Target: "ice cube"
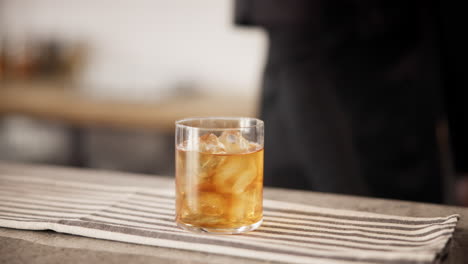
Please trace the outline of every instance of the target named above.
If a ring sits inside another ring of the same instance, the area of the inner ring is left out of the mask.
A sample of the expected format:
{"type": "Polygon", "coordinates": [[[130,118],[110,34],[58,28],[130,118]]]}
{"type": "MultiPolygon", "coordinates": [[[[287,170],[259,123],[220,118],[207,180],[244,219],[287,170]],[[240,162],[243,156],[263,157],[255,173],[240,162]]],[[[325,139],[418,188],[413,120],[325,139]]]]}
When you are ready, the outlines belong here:
{"type": "Polygon", "coordinates": [[[226,156],[216,155],[200,155],[200,159],[199,157],[200,163],[200,168],[203,170],[211,170],[215,169],[218,165],[224,161],[225,157],[226,156]]]}
{"type": "Polygon", "coordinates": [[[260,145],[256,143],[251,142],[249,143],[249,147],[248,151],[250,152],[254,152],[261,149],[261,146],[260,145]]]}
{"type": "Polygon", "coordinates": [[[212,179],[218,165],[221,164],[226,157],[223,155],[213,155],[204,153],[200,153],[196,152],[199,154],[198,160],[199,158],[199,162],[198,175],[199,185],[206,189],[207,187],[211,185],[212,179]]]}
{"type": "Polygon", "coordinates": [[[229,213],[229,217],[230,221],[237,222],[245,222],[247,219],[256,220],[255,218],[258,218],[259,214],[261,211],[262,201],[261,188],[251,188],[243,193],[237,195],[233,195],[231,199],[231,205],[229,213]]]}
{"type": "Polygon", "coordinates": [[[198,198],[200,200],[198,201],[200,208],[201,214],[205,216],[220,216],[224,214],[225,208],[227,208],[225,198],[220,194],[212,192],[205,192],[200,194],[198,198]]]}
{"type": "Polygon", "coordinates": [[[248,218],[258,220],[258,218],[262,216],[263,208],[263,181],[260,181],[256,183],[249,186],[251,187],[247,193],[249,198],[250,206],[251,210],[248,210],[246,215],[248,218]]]}
{"type": "Polygon", "coordinates": [[[216,226],[222,223],[227,209],[227,202],[223,195],[211,192],[202,192],[190,197],[188,196],[184,197],[181,213],[180,213],[182,221],[196,225],[212,226],[216,226]]]}
{"type": "Polygon", "coordinates": [[[224,213],[226,206],[226,202],[223,196],[220,194],[212,192],[201,192],[199,193],[190,195],[186,194],[183,203],[184,211],[188,212],[192,214],[208,216],[220,216],[224,213]]]}
{"type": "Polygon", "coordinates": [[[244,153],[249,152],[250,145],[249,141],[245,139],[239,131],[224,131],[221,135],[219,139],[219,140],[224,146],[227,153],[232,154],[244,153]]]}
{"type": "Polygon", "coordinates": [[[232,193],[237,194],[242,193],[251,182],[256,178],[257,174],[257,167],[254,159],[247,157],[244,155],[238,155],[236,156],[231,156],[227,158],[216,168],[216,172],[213,180],[216,187],[218,191],[225,193],[232,193]]]}
{"type": "Polygon", "coordinates": [[[229,220],[232,222],[242,222],[245,218],[245,214],[247,213],[249,205],[244,199],[244,194],[241,194],[237,195],[233,195],[229,212],[229,220]]]}
{"type": "Polygon", "coordinates": [[[190,193],[184,193],[182,200],[182,208],[183,216],[186,217],[197,213],[198,211],[198,205],[196,201],[196,194],[190,193]]]}
{"type": "Polygon", "coordinates": [[[210,134],[206,134],[200,137],[199,140],[199,147],[198,151],[206,153],[215,154],[224,154],[225,152],[225,147],[223,143],[219,140],[217,136],[211,133],[210,134]]]}

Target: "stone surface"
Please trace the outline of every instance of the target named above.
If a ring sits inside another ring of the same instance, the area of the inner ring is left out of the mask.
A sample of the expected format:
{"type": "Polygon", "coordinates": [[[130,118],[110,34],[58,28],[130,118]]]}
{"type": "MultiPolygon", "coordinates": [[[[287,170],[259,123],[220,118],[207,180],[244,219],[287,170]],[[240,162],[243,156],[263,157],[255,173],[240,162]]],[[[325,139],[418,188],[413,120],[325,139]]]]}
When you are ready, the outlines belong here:
{"type": "MultiPolygon", "coordinates": [[[[0,228],[0,263],[131,263],[213,263],[237,264],[239,260],[235,258],[218,255],[140,245],[75,236],[46,231],[29,231],[0,228]]],[[[448,255],[442,263],[468,263],[468,208],[369,198],[280,189],[265,188],[265,198],[276,199],[339,209],[348,209],[396,215],[435,217],[458,213],[461,217],[453,238],[448,248],[448,255]]],[[[66,168],[0,163],[0,174],[18,175],[18,177],[32,175],[60,179],[76,179],[84,182],[99,183],[111,183],[117,185],[139,185],[147,187],[172,187],[174,184],[172,178],[91,170],[81,170],[66,168]]],[[[269,262],[255,261],[248,261],[253,264],[269,262]]]]}

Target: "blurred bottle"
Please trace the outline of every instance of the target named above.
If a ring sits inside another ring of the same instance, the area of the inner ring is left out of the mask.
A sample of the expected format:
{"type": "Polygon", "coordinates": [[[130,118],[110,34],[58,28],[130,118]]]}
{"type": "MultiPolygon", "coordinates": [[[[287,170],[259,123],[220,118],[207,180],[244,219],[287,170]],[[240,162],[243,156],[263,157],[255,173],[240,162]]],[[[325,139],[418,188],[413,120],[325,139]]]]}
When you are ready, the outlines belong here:
{"type": "Polygon", "coordinates": [[[15,83],[44,81],[49,82],[73,82],[76,74],[83,68],[88,52],[88,47],[86,43],[77,41],[69,42],[52,38],[45,39],[19,36],[9,36],[0,38],[0,81],[6,81],[15,83]]]}
{"type": "Polygon", "coordinates": [[[39,73],[41,77],[48,78],[52,78],[60,75],[63,70],[61,56],[61,47],[58,41],[52,40],[48,40],[40,44],[40,50],[38,59],[39,67],[39,73]]]}
{"type": "Polygon", "coordinates": [[[29,39],[25,38],[15,39],[7,46],[6,54],[7,60],[7,71],[12,79],[19,80],[28,80],[32,79],[35,72],[36,64],[34,46],[33,42],[29,39]]]}
{"type": "Polygon", "coordinates": [[[66,79],[73,82],[76,76],[83,68],[85,64],[88,53],[88,47],[85,42],[75,41],[75,42],[64,45],[64,49],[62,55],[62,59],[63,69],[66,79]]]}

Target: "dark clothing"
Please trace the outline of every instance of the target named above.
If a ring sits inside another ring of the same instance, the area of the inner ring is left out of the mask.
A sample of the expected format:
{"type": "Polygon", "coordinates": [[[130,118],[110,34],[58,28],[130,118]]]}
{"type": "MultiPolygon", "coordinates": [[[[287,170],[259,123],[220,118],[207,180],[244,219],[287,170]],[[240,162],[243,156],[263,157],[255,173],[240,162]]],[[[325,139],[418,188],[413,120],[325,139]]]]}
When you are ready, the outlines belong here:
{"type": "MultiPolygon", "coordinates": [[[[258,25],[266,29],[270,43],[262,93],[261,115],[265,122],[265,185],[330,192],[367,195],[379,197],[430,202],[443,202],[443,176],[436,127],[444,119],[443,98],[442,91],[452,95],[456,89],[447,92],[444,85],[449,71],[442,67],[451,65],[443,52],[440,13],[435,1],[371,1],[249,0],[236,0],[236,23],[246,25],[258,25]]],[[[449,118],[452,124],[457,123],[461,132],[464,123],[449,118]]],[[[453,106],[447,109],[456,116],[457,108],[453,106]]],[[[455,151],[458,158],[464,153],[455,151]]]]}

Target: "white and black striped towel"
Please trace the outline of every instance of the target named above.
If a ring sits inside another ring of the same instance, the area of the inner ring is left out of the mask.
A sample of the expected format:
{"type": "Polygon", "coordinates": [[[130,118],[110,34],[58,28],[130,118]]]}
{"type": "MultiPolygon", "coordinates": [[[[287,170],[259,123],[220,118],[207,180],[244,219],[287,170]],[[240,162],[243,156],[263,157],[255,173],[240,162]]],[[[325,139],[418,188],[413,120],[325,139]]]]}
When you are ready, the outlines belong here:
{"type": "Polygon", "coordinates": [[[258,230],[242,235],[202,235],[190,233],[177,228],[174,222],[174,199],[172,190],[163,190],[101,185],[27,177],[0,176],[0,226],[10,228],[34,230],[52,230],[59,232],[103,239],[226,255],[242,258],[292,263],[432,263],[443,250],[453,233],[458,219],[458,215],[432,218],[420,218],[395,216],[353,211],[328,209],[292,203],[268,200],[264,200],[264,223],[258,230]]]}

